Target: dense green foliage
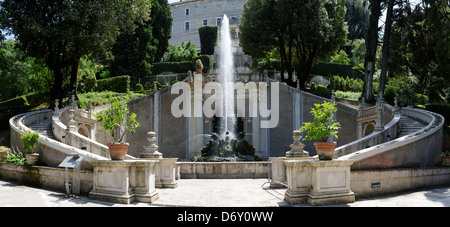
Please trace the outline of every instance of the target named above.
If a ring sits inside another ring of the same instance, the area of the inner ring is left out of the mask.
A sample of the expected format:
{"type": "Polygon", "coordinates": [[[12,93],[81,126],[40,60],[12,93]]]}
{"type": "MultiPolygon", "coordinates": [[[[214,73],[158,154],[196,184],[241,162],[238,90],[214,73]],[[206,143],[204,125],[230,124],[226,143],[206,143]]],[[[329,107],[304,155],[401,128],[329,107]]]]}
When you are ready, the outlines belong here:
{"type": "Polygon", "coordinates": [[[34,58],[26,56],[26,53],[18,48],[19,43],[14,40],[7,40],[0,44],[0,101],[8,100],[13,98],[31,93],[37,91],[45,91],[50,92],[49,88],[53,79],[51,74],[47,68],[38,60],[34,58]]]}
{"type": "Polygon", "coordinates": [[[9,119],[14,116],[22,113],[31,111],[38,106],[48,101],[48,93],[44,92],[36,92],[14,98],[0,102],[0,129],[5,129],[9,128],[9,119]]]}
{"type": "Polygon", "coordinates": [[[295,86],[295,84],[292,80],[292,75],[294,68],[299,76],[301,88],[304,88],[305,83],[312,67],[319,59],[325,59],[335,54],[339,47],[345,44],[347,33],[347,27],[344,21],[345,13],[345,7],[342,0],[323,0],[309,1],[287,0],[283,1],[263,0],[249,0],[244,7],[244,12],[242,16],[242,22],[240,26],[240,40],[245,52],[257,58],[264,58],[275,50],[277,52],[282,64],[281,73],[287,72],[289,77],[285,82],[290,85],[295,86]]]}
{"type": "MultiPolygon", "coordinates": [[[[92,107],[106,105],[106,104],[110,104],[116,101],[119,101],[121,96],[124,93],[120,93],[109,91],[103,91],[101,92],[92,92],[84,93],[79,95],[79,100],[77,101],[77,105],[82,109],[86,109],[88,106],[90,101],[92,107]]],[[[131,92],[127,95],[131,98],[129,99],[133,99],[144,96],[142,95],[144,94],[133,93],[135,92],[131,92]]]]}
{"type": "Polygon", "coordinates": [[[12,151],[7,153],[7,157],[5,161],[7,163],[12,163],[18,165],[25,165],[26,161],[26,157],[23,153],[14,151],[12,151]]]}
{"type": "Polygon", "coordinates": [[[130,89],[130,76],[126,75],[121,76],[113,77],[105,79],[97,80],[97,90],[100,91],[112,91],[120,93],[128,93],[130,89]]]}
{"type": "Polygon", "coordinates": [[[38,133],[33,131],[29,131],[29,132],[22,134],[20,138],[21,138],[22,144],[25,151],[25,153],[32,153],[33,150],[39,141],[39,135],[38,133]]]}
{"type": "Polygon", "coordinates": [[[352,40],[361,39],[365,37],[366,29],[368,25],[370,12],[368,7],[369,5],[368,1],[364,0],[343,0],[346,7],[346,11],[345,20],[348,26],[348,40],[352,40]]]}
{"type": "Polygon", "coordinates": [[[178,73],[186,73],[190,70],[192,71],[194,70],[194,66],[191,61],[186,61],[182,62],[165,62],[157,63],[153,64],[153,73],[157,75],[165,72],[178,73]]]}
{"type": "Polygon", "coordinates": [[[363,82],[361,79],[357,79],[346,77],[345,78],[340,76],[332,76],[330,79],[330,85],[332,90],[339,91],[337,90],[343,91],[362,92],[363,86],[363,82]]]}
{"type": "Polygon", "coordinates": [[[101,111],[99,114],[95,114],[96,120],[104,125],[99,128],[104,130],[114,138],[117,143],[123,143],[123,138],[127,132],[135,133],[136,128],[140,126],[140,123],[136,121],[136,113],[129,113],[128,105],[127,105],[129,98],[128,96],[122,98],[123,100],[116,101],[106,110],[101,111]]]}
{"type": "Polygon", "coordinates": [[[310,113],[314,116],[314,121],[310,122],[305,122],[303,126],[301,126],[300,131],[308,133],[304,137],[305,140],[312,140],[326,142],[328,138],[333,137],[338,138],[338,131],[340,128],[340,122],[334,122],[333,118],[334,114],[337,110],[336,106],[335,108],[336,103],[332,102],[328,102],[324,101],[324,104],[319,104],[315,103],[314,105],[315,107],[311,109],[310,113]]]}
{"type": "Polygon", "coordinates": [[[167,51],[164,55],[162,61],[165,62],[178,62],[191,61],[192,59],[193,58],[198,56],[197,53],[195,45],[190,41],[186,42],[188,43],[183,43],[182,45],[174,46],[169,46],[168,50],[167,51]]]}
{"type": "Polygon", "coordinates": [[[137,25],[148,19],[151,7],[151,0],[120,1],[122,0],[105,1],[92,0],[86,1],[66,1],[58,0],[25,1],[3,0],[0,5],[1,21],[2,26],[15,36],[20,43],[21,48],[27,51],[27,55],[40,59],[44,59],[47,67],[53,72],[54,79],[51,93],[52,99],[56,98],[63,100],[63,82],[67,76],[63,73],[68,67],[70,71],[70,83],[69,90],[76,89],[76,82],[78,78],[78,71],[80,58],[88,54],[104,55],[115,41],[116,37],[120,31],[133,31],[137,25]]]}
{"type": "Polygon", "coordinates": [[[204,55],[210,55],[214,54],[214,47],[218,40],[218,27],[216,26],[203,26],[199,28],[199,34],[201,46],[201,54],[204,55]]]}
{"type": "Polygon", "coordinates": [[[151,75],[151,70],[153,62],[159,62],[168,48],[168,40],[170,39],[171,35],[172,18],[169,5],[167,0],[154,0],[152,3],[152,8],[149,20],[138,26],[134,33],[123,33],[118,38],[112,49],[112,53],[114,56],[114,60],[111,64],[111,71],[113,75],[130,75],[133,82],[138,82],[139,78],[151,75]]]}

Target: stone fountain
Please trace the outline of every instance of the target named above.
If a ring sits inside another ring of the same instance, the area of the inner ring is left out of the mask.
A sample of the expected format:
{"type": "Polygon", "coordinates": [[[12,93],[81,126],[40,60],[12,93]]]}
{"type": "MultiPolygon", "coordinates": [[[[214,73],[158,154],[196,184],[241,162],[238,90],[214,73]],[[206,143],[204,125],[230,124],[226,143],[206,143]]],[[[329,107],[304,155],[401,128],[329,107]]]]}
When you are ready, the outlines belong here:
{"type": "Polygon", "coordinates": [[[220,52],[219,81],[223,89],[223,117],[214,116],[213,121],[213,131],[210,139],[201,151],[201,157],[195,159],[198,161],[254,161],[262,159],[255,155],[255,148],[246,141],[244,132],[242,125],[242,119],[237,118],[234,113],[235,109],[234,102],[234,87],[233,83],[235,80],[235,68],[234,63],[231,37],[229,27],[229,21],[228,16],[224,15],[220,32],[220,52]]]}

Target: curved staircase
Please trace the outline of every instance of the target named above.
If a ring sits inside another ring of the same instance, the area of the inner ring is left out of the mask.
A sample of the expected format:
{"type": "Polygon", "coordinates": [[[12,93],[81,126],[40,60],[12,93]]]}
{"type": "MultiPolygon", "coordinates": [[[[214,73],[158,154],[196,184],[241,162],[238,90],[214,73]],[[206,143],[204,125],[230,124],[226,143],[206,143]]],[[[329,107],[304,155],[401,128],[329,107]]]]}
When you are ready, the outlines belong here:
{"type": "Polygon", "coordinates": [[[37,132],[41,135],[42,135],[51,139],[55,139],[52,128],[52,120],[51,118],[38,122],[34,123],[30,125],[29,124],[29,128],[37,132]]]}
{"type": "Polygon", "coordinates": [[[400,122],[401,128],[398,138],[408,135],[412,133],[420,130],[426,127],[428,125],[421,121],[413,118],[402,115],[400,122]]]}

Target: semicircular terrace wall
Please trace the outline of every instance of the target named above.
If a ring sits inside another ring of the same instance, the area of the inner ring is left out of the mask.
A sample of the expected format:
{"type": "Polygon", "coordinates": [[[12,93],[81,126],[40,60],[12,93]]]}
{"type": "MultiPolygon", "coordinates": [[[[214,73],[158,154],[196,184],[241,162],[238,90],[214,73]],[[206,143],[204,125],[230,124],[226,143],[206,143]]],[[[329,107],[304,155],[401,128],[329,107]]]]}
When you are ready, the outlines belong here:
{"type": "MultiPolygon", "coordinates": [[[[129,111],[137,114],[137,121],[141,122],[141,127],[137,128],[136,133],[127,136],[126,140],[130,143],[129,152],[130,156],[138,157],[142,151],[142,146],[147,145],[146,132],[153,131],[157,133],[157,139],[156,143],[159,147],[159,151],[163,153],[164,157],[179,158],[179,160],[190,160],[194,154],[199,155],[201,149],[207,142],[208,136],[212,131],[212,119],[203,118],[196,118],[174,117],[171,112],[171,104],[180,94],[171,94],[170,87],[129,102],[129,111]]],[[[244,130],[246,134],[246,139],[255,147],[257,154],[264,158],[285,156],[285,152],[290,150],[289,145],[293,143],[292,131],[299,129],[303,121],[309,121],[313,119],[310,113],[314,103],[321,103],[325,100],[332,101],[312,94],[300,91],[280,83],[279,90],[279,123],[275,128],[265,129],[258,124],[260,118],[244,118],[244,130]]],[[[341,122],[342,128],[339,134],[338,147],[351,142],[357,139],[356,131],[357,127],[356,119],[358,112],[357,107],[338,102],[337,121],[341,122]]],[[[312,142],[304,141],[306,150],[312,155],[316,154],[312,142]]],[[[245,102],[248,106],[248,96],[245,102]]]]}

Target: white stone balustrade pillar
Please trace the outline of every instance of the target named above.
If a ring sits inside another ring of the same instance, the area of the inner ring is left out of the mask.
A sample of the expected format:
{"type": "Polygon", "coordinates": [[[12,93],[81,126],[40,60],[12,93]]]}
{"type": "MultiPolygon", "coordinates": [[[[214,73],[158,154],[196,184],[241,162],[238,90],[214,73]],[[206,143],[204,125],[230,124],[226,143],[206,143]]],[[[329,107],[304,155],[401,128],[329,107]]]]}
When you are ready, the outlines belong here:
{"type": "Polygon", "coordinates": [[[145,146],[143,147],[145,151],[140,155],[141,159],[152,160],[158,161],[155,171],[155,187],[160,188],[175,188],[178,186],[177,177],[177,167],[176,162],[179,158],[163,158],[163,154],[158,151],[159,147],[155,144],[156,140],[156,132],[147,132],[147,140],[150,142],[145,146]]]}

